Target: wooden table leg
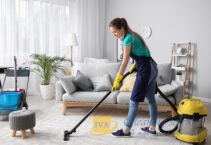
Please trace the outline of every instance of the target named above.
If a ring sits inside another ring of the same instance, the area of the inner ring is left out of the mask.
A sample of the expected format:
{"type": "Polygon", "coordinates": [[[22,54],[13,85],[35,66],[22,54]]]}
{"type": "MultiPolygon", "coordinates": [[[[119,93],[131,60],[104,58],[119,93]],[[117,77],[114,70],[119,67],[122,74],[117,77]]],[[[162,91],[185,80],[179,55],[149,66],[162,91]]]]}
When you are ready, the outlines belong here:
{"type": "Polygon", "coordinates": [[[12,133],[12,137],[15,137],[16,135],[16,130],[13,130],[12,133]]]}
{"type": "Polygon", "coordinates": [[[31,134],[35,134],[35,132],[33,128],[30,129],[31,134]]]}
{"type": "Polygon", "coordinates": [[[26,138],[26,131],[25,130],[21,130],[21,135],[22,139],[26,138]]]}

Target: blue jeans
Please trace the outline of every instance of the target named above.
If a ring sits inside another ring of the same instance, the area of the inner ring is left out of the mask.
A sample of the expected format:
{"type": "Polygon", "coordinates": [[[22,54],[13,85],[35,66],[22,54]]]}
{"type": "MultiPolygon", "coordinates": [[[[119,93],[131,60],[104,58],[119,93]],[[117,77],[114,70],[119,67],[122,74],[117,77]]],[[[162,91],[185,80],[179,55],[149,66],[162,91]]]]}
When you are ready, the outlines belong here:
{"type": "MultiPolygon", "coordinates": [[[[157,107],[155,97],[155,93],[156,81],[158,73],[158,70],[156,65],[152,62],[151,63],[151,69],[150,76],[147,89],[146,97],[149,104],[150,120],[150,125],[154,126],[156,125],[157,117],[157,107]]],[[[129,128],[131,128],[135,119],[137,115],[138,110],[139,102],[137,102],[130,100],[129,109],[128,115],[125,121],[125,126],[129,128]]]]}

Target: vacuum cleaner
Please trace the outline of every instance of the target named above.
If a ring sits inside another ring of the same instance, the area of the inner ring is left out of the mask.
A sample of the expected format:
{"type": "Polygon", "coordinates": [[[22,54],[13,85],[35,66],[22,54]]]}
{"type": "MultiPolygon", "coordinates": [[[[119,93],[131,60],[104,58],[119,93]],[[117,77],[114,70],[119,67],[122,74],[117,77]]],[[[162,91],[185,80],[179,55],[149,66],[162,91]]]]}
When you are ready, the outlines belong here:
{"type": "Polygon", "coordinates": [[[204,126],[205,118],[207,116],[207,112],[208,113],[206,108],[204,108],[203,103],[200,99],[192,98],[190,99],[185,99],[180,102],[178,109],[178,115],[179,123],[178,128],[175,133],[174,132],[176,138],[183,141],[191,143],[200,143],[204,142],[207,136],[207,130],[204,126]]]}
{"type": "MultiPolygon", "coordinates": [[[[203,106],[203,102],[199,99],[195,98],[190,98],[192,99],[183,99],[179,104],[178,109],[176,109],[175,105],[170,104],[174,109],[177,113],[177,115],[173,117],[168,118],[164,120],[159,124],[159,131],[165,134],[170,134],[174,133],[175,138],[182,141],[189,143],[198,144],[204,142],[205,142],[207,135],[207,130],[204,126],[205,118],[207,115],[207,109],[203,106]],[[169,130],[165,130],[164,127],[166,123],[170,122],[171,121],[176,121],[177,123],[176,125],[173,129],[169,130]]],[[[165,98],[167,97],[165,95],[161,95],[165,98]]]]}

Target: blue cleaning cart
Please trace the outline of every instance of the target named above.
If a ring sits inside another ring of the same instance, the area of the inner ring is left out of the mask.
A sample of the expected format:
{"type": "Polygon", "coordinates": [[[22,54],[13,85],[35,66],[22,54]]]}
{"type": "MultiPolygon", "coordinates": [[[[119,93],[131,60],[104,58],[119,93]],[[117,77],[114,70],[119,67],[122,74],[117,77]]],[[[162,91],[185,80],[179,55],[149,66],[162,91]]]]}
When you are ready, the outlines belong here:
{"type": "Polygon", "coordinates": [[[15,55],[14,58],[15,66],[12,73],[14,74],[15,80],[15,89],[12,91],[3,91],[3,88],[0,80],[0,91],[1,89],[0,96],[0,120],[8,120],[9,113],[17,110],[22,109],[22,107],[26,107],[24,108],[28,109],[28,106],[26,102],[26,94],[25,89],[17,89],[17,61],[15,55]]]}

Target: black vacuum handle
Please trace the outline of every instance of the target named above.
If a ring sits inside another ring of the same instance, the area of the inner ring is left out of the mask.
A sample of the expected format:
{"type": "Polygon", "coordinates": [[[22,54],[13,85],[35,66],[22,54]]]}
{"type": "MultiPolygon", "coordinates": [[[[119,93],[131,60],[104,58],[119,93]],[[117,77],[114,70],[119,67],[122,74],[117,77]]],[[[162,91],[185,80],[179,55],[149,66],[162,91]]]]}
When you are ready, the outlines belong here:
{"type": "Polygon", "coordinates": [[[157,87],[158,88],[156,88],[159,93],[170,105],[174,110],[176,113],[177,111],[177,109],[175,105],[170,101],[166,95],[164,95],[162,91],[157,87]]]}

